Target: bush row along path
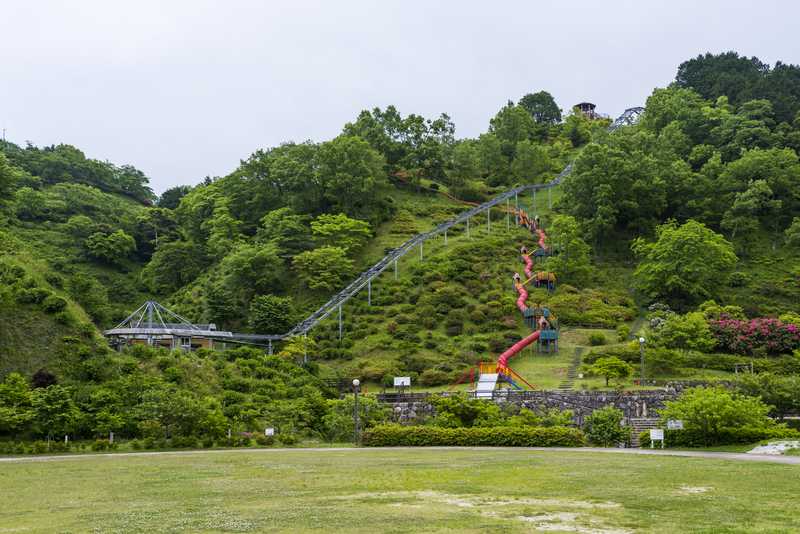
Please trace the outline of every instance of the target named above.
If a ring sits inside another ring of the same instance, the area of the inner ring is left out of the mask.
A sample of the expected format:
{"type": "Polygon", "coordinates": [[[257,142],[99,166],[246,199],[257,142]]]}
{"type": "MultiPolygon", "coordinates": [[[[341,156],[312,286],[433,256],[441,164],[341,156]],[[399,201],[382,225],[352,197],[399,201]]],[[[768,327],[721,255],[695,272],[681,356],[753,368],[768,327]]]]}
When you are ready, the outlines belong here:
{"type": "MultiPolygon", "coordinates": [[[[795,465],[800,465],[800,456],[790,456],[721,452],[681,450],[601,448],[597,447],[579,447],[575,448],[557,447],[427,447],[424,449],[441,450],[489,450],[523,452],[560,452],[629,454],[640,455],[671,456],[740,461],[766,462],[795,465]]],[[[176,455],[174,456],[231,453],[243,453],[304,452],[313,452],[317,453],[350,451],[363,454],[372,451],[386,450],[386,448],[329,447],[331,448],[289,448],[237,449],[145,452],[113,453],[73,454],[26,457],[0,457],[0,463],[18,463],[105,458],[110,459],[118,459],[126,457],[176,455]]],[[[420,450],[415,447],[392,447],[391,450],[420,450]]]]}

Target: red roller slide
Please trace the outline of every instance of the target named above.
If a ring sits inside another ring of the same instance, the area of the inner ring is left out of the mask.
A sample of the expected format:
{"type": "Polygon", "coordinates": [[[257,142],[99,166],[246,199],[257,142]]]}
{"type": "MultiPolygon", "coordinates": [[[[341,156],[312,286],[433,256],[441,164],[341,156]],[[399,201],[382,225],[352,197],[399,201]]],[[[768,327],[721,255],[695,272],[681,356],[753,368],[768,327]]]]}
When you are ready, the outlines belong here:
{"type": "MultiPolygon", "coordinates": [[[[508,361],[539,338],[540,334],[539,329],[528,336],[519,341],[506,350],[498,357],[497,364],[498,371],[508,368],[508,361]]],[[[516,303],[519,310],[524,313],[527,308],[526,302],[528,297],[528,293],[523,284],[517,281],[516,286],[519,295],[516,303]]],[[[533,262],[529,255],[522,255],[525,265],[525,272],[527,279],[533,278],[533,262]]],[[[542,249],[546,250],[545,240],[546,236],[543,230],[536,228],[536,231],[539,237],[538,244],[542,249]]]]}

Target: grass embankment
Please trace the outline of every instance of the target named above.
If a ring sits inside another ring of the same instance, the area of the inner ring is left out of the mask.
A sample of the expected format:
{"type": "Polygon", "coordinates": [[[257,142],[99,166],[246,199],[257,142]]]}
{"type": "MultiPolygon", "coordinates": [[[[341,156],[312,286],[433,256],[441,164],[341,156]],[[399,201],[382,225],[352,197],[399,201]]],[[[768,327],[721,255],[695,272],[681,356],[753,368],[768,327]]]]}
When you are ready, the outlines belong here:
{"type": "Polygon", "coordinates": [[[72,458],[58,461],[4,464],[0,474],[0,529],[17,532],[77,532],[95,530],[106,532],[258,532],[262,531],[433,532],[528,532],[535,529],[603,533],[652,532],[784,532],[800,530],[800,519],[795,512],[795,495],[800,479],[797,466],[678,457],[497,450],[427,450],[291,451],[241,452],[134,457],[72,458]]]}

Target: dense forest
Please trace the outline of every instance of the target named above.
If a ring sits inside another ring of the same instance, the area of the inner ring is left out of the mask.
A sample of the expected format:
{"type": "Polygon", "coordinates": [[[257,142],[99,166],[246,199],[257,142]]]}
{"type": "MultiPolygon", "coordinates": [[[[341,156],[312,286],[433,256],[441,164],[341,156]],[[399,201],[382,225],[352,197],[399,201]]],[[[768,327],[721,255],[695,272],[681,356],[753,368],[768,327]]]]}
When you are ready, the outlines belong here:
{"type": "MultiPolygon", "coordinates": [[[[639,315],[669,325],[655,335],[666,351],[695,350],[700,359],[713,352],[785,355],[800,347],[789,326],[800,324],[796,306],[800,297],[800,67],[779,63],[773,66],[731,52],[698,56],[679,65],[674,84],[653,90],[638,124],[607,133],[609,119],[562,111],[546,90],[504,104],[478,138],[458,138],[450,116],[403,115],[393,106],[362,111],[333,140],[284,144],[254,151],[231,174],[153,194],[146,176],[135,167],[92,160],[73,146],[0,145],[0,381],[0,436],[37,437],[67,433],[88,437],[115,433],[158,440],[166,436],[221,439],[229,428],[252,430],[267,424],[283,428],[286,436],[319,435],[333,440],[349,432],[346,401],[337,400],[329,380],[357,376],[378,384],[401,372],[430,387],[450,383],[470,365],[518,340],[525,327],[516,318],[507,281],[525,232],[454,234],[451,248],[434,247],[427,263],[410,263],[397,280],[386,280],[369,306],[357,299],[348,307],[349,324],[341,340],[333,324],[324,324],[307,340],[291,340],[272,358],[255,348],[184,353],[139,347],[119,353],[111,350],[100,334],[150,298],[197,322],[212,322],[225,329],[266,334],[285,332],[386,251],[480,201],[516,185],[547,182],[572,161],[573,169],[550,201],[535,200],[561,253],[548,259],[545,268],[560,274],[558,291],[539,296],[565,323],[624,331],[639,315]],[[736,321],[763,320],[774,320],[760,346],[736,347],[736,321]],[[310,363],[299,365],[299,353],[311,354],[310,363]]],[[[505,213],[492,214],[504,229],[505,213]]]]}

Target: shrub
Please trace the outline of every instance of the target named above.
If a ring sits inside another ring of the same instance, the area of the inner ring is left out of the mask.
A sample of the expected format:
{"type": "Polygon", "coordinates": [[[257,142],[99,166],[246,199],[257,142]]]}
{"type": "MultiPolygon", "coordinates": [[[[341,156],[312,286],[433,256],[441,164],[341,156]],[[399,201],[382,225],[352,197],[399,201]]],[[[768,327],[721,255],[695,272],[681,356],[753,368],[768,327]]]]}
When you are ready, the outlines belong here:
{"type": "Polygon", "coordinates": [[[282,445],[287,446],[295,445],[299,442],[299,438],[295,434],[291,433],[279,433],[277,437],[277,441],[282,445]]]}
{"type": "Polygon", "coordinates": [[[770,354],[790,353],[794,350],[800,348],[800,327],[793,324],[786,324],[777,319],[769,318],[757,318],[749,321],[724,318],[710,322],[711,330],[716,339],[719,346],[727,351],[742,354],[752,354],[758,351],[764,351],[770,354]]]}
{"type": "Polygon", "coordinates": [[[63,311],[67,306],[66,300],[60,297],[51,294],[44,299],[41,304],[43,310],[48,313],[55,313],[63,311]]]}
{"type": "Polygon", "coordinates": [[[747,285],[750,281],[750,276],[746,273],[739,271],[731,273],[728,283],[732,287],[743,287],[747,285]]]}
{"type": "MultiPolygon", "coordinates": [[[[704,447],[712,445],[748,444],[770,439],[779,439],[800,440],[800,434],[798,430],[781,425],[777,425],[773,428],[745,427],[731,428],[727,427],[719,429],[713,440],[709,440],[708,436],[696,429],[673,430],[665,429],[665,447],[704,447]]],[[[650,447],[649,431],[639,433],[640,447],[650,447]]]]}
{"type": "Polygon", "coordinates": [[[450,379],[449,375],[443,371],[435,369],[425,369],[420,375],[418,380],[421,385],[428,386],[434,386],[448,383],[450,379]]]}
{"type": "Polygon", "coordinates": [[[40,304],[47,298],[53,294],[50,291],[44,288],[38,287],[34,287],[30,288],[17,290],[16,298],[17,302],[24,304],[40,304]]]}
{"type": "Polygon", "coordinates": [[[629,326],[625,324],[621,324],[616,327],[617,339],[619,342],[623,342],[627,340],[631,332],[631,330],[629,326]]]}
{"type": "Polygon", "coordinates": [[[91,451],[106,451],[115,448],[115,444],[111,444],[108,439],[96,439],[91,445],[91,451]]]}
{"type": "Polygon", "coordinates": [[[269,436],[260,434],[255,437],[256,443],[260,446],[272,446],[275,442],[274,436],[269,436]]]}
{"type": "Polygon", "coordinates": [[[190,436],[174,436],[171,441],[171,447],[178,448],[197,448],[198,444],[197,438],[190,436]]]}
{"type": "Polygon", "coordinates": [[[704,352],[712,351],[717,342],[703,313],[699,311],[688,313],[684,315],[672,314],[667,317],[656,331],[655,342],[670,348],[697,350],[704,352]]]}
{"type": "Polygon", "coordinates": [[[593,411],[586,419],[584,425],[584,430],[588,439],[591,443],[603,446],[611,446],[622,443],[627,443],[630,438],[630,428],[622,426],[624,415],[622,411],[612,406],[607,406],[603,408],[593,411]]]}
{"type": "Polygon", "coordinates": [[[589,337],[589,344],[592,346],[599,346],[604,345],[608,342],[604,334],[599,332],[593,332],[589,337]]]}
{"type": "Polygon", "coordinates": [[[579,429],[562,427],[504,427],[446,428],[427,426],[402,426],[393,424],[376,426],[363,434],[362,442],[365,446],[376,447],[399,446],[493,446],[520,447],[578,447],[584,445],[584,435],[579,429]]]}
{"type": "Polygon", "coordinates": [[[698,387],[684,391],[677,400],[666,402],[666,407],[659,412],[663,420],[678,419],[684,421],[685,429],[696,433],[701,436],[705,445],[722,443],[729,438],[730,429],[745,428],[755,428],[767,431],[778,427],[768,416],[770,407],[757,398],[737,395],[725,389],[717,387],[709,388],[698,387]]]}
{"type": "Polygon", "coordinates": [[[447,326],[445,331],[448,336],[452,337],[460,335],[463,331],[463,325],[459,323],[458,324],[454,324],[447,326]]]}

